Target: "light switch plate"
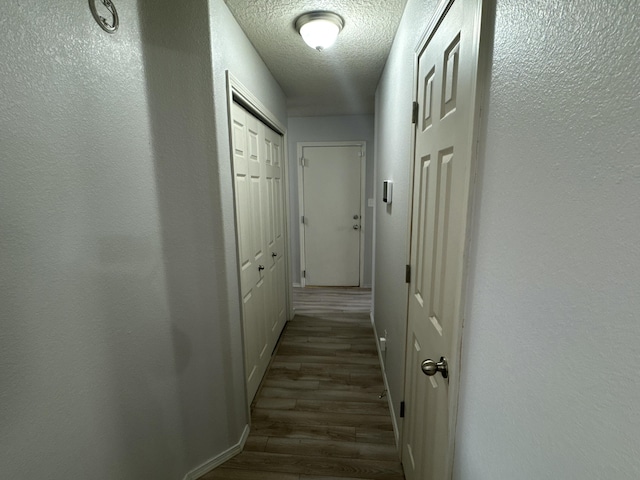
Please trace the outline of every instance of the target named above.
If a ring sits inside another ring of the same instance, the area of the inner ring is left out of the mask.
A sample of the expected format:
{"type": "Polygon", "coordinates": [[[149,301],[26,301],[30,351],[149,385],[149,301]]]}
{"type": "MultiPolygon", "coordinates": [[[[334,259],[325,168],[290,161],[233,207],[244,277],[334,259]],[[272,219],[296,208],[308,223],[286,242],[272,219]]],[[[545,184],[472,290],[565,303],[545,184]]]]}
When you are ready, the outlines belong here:
{"type": "Polygon", "coordinates": [[[393,182],[390,180],[387,180],[383,181],[383,202],[389,204],[393,203],[392,202],[392,198],[393,182]]]}

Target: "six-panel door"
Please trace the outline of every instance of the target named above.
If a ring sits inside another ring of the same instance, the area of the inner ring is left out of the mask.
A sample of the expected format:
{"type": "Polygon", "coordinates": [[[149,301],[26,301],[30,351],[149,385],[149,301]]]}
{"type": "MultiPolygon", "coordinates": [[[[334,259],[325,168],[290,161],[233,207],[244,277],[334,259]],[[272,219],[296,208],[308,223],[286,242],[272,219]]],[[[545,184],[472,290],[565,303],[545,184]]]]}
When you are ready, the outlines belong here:
{"type": "Polygon", "coordinates": [[[246,379],[248,399],[252,400],[267,369],[272,352],[286,321],[286,292],[284,222],[283,167],[282,137],[234,102],[232,106],[232,141],[235,189],[236,216],[241,287],[246,379]]]}
{"type": "Polygon", "coordinates": [[[446,480],[451,478],[459,370],[459,351],[462,321],[462,298],[465,270],[464,266],[471,177],[473,169],[472,143],[474,124],[480,2],[473,0],[455,0],[428,39],[419,57],[418,68],[418,118],[415,127],[415,152],[413,162],[413,186],[411,252],[411,279],[409,287],[409,313],[406,352],[406,373],[405,390],[406,412],[404,423],[402,458],[407,480],[446,480]],[[439,373],[427,377],[420,367],[426,358],[439,362],[442,356],[448,361],[449,378],[439,373]]]}

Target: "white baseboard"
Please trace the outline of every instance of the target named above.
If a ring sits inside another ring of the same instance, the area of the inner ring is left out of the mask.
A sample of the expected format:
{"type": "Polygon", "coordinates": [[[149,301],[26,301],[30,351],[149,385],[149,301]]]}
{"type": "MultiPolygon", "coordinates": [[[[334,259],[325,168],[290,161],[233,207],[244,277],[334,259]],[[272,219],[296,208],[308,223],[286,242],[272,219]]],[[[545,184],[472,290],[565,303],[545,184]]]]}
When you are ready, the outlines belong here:
{"type": "Polygon", "coordinates": [[[199,478],[222,464],[236,455],[242,452],[250,430],[248,423],[244,429],[240,439],[237,443],[228,449],[207,461],[198,467],[189,472],[185,475],[183,480],[195,480],[199,478]]]}
{"type": "Polygon", "coordinates": [[[380,338],[377,331],[373,312],[371,312],[370,317],[375,336],[377,350],[381,367],[385,389],[393,427],[397,449],[400,445],[400,431],[399,426],[396,420],[394,405],[389,386],[386,371],[383,354],[380,348],[379,339],[380,338]]]}

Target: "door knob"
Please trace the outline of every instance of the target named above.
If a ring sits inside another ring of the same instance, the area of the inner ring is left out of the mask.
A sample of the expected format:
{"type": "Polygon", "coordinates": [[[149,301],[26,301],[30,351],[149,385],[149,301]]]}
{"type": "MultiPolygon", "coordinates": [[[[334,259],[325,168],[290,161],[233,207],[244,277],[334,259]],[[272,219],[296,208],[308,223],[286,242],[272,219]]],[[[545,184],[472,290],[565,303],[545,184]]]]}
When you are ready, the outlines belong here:
{"type": "Polygon", "coordinates": [[[424,360],[421,364],[421,368],[424,374],[428,376],[432,376],[439,372],[442,374],[443,378],[448,379],[448,363],[445,357],[441,357],[439,362],[435,362],[434,360],[430,359],[424,360]]]}
{"type": "Polygon", "coordinates": [[[277,257],[278,254],[276,252],[272,252],[271,255],[273,257],[277,257]]]}
{"type": "Polygon", "coordinates": [[[358,230],[360,228],[359,225],[353,225],[353,229],[356,230],[358,230]]]}
{"type": "Polygon", "coordinates": [[[355,214],[353,217],[354,220],[357,220],[361,217],[357,214],[355,214]]]}
{"type": "Polygon", "coordinates": [[[261,271],[265,269],[266,268],[262,265],[259,265],[258,268],[259,271],[261,271]]]}

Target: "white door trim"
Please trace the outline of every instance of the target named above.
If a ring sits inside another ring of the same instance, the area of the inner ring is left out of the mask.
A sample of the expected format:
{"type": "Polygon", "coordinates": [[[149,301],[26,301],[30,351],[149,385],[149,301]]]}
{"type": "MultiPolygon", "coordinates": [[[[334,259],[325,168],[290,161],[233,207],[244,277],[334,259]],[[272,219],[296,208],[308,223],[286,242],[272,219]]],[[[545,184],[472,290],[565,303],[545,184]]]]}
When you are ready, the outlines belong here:
{"type": "Polygon", "coordinates": [[[246,109],[264,123],[278,133],[284,136],[286,135],[286,128],[271,111],[240,82],[229,70],[226,71],[227,85],[227,94],[228,106],[230,106],[234,99],[246,109]]]}
{"type": "Polygon", "coordinates": [[[365,227],[366,187],[366,141],[344,141],[342,142],[297,142],[297,160],[299,215],[298,222],[300,222],[299,236],[300,246],[300,276],[301,280],[300,284],[303,288],[306,284],[306,280],[303,273],[306,269],[304,231],[301,218],[304,214],[304,198],[303,167],[301,161],[303,148],[308,147],[324,147],[339,146],[343,147],[354,146],[358,146],[362,149],[361,166],[361,176],[360,221],[360,248],[359,271],[359,286],[363,287],[364,277],[364,237],[366,229],[365,227]]]}
{"type": "MultiPolygon", "coordinates": [[[[448,427],[450,443],[448,462],[452,471],[455,453],[457,419],[460,383],[460,371],[462,352],[463,328],[467,298],[466,291],[468,280],[468,268],[471,237],[471,225],[474,214],[474,197],[481,124],[481,112],[491,70],[491,27],[494,10],[489,8],[487,0],[475,0],[479,5],[476,21],[479,31],[475,31],[474,35],[477,40],[477,67],[473,73],[473,81],[475,88],[473,103],[473,128],[470,133],[472,149],[471,158],[472,159],[466,225],[466,240],[462,275],[463,280],[460,298],[460,323],[454,334],[454,354],[458,361],[454,363],[459,367],[449,371],[449,379],[450,393],[449,400],[453,418],[448,427]]],[[[419,80],[419,58],[455,0],[441,0],[414,49],[413,62],[413,102],[418,102],[419,80]]],[[[410,172],[409,198],[406,258],[406,265],[411,264],[411,250],[414,186],[414,161],[416,145],[416,125],[412,124],[410,172]]],[[[407,354],[406,349],[404,353],[405,363],[403,373],[403,396],[407,389],[407,374],[408,366],[406,362],[407,354]]],[[[407,339],[409,334],[409,299],[412,292],[407,289],[407,312],[406,323],[407,339]]],[[[404,422],[399,433],[399,438],[404,442],[404,422]]]]}

